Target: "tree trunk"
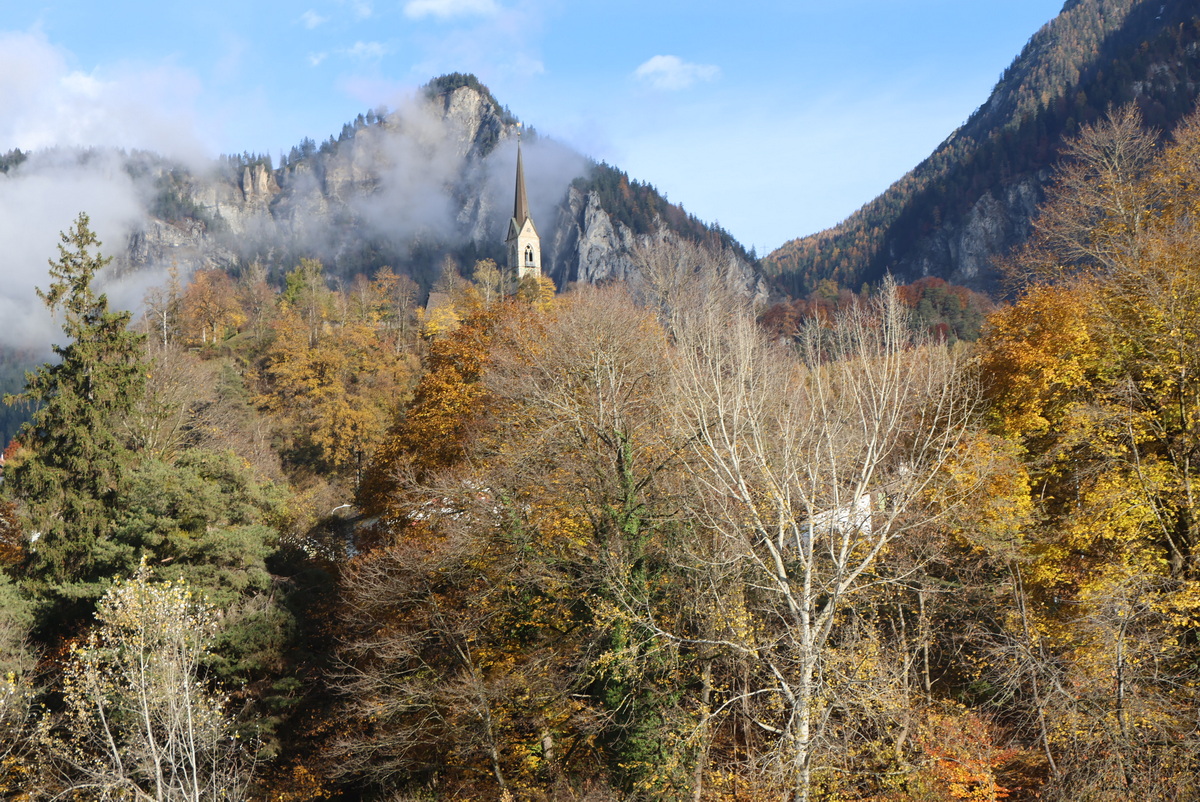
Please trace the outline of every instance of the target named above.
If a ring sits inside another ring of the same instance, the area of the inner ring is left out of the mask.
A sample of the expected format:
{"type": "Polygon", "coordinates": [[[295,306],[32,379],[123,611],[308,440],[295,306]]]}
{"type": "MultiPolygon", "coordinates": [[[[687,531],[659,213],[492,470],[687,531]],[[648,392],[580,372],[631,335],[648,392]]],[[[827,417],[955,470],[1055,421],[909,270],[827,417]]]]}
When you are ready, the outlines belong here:
{"type": "Polygon", "coordinates": [[[710,731],[712,680],[712,660],[706,660],[701,674],[701,721],[699,729],[697,752],[693,774],[692,802],[701,802],[703,794],[703,783],[708,761],[708,754],[711,737],[710,731]]]}

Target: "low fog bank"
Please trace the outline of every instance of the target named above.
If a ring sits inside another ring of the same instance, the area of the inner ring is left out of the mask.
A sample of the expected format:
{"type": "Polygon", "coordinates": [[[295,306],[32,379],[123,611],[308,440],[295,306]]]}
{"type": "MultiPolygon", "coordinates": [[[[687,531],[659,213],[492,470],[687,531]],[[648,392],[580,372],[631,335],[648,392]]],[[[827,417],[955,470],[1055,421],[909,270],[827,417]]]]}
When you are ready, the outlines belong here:
{"type": "MultiPolygon", "coordinates": [[[[49,286],[49,262],[57,260],[61,234],[69,230],[81,211],[89,214],[91,227],[102,242],[101,252],[109,256],[123,251],[131,233],[145,218],[145,194],[127,170],[123,156],[114,151],[73,151],[55,150],[32,154],[28,159],[0,176],[0,300],[0,344],[23,350],[43,350],[62,333],[36,294],[36,288],[49,286]]],[[[139,299],[126,299],[124,292],[109,295],[114,304],[137,303],[139,299]]]]}
{"type": "MultiPolygon", "coordinates": [[[[503,243],[513,208],[517,143],[512,127],[505,129],[496,144],[483,159],[463,141],[473,134],[440,114],[435,105],[423,100],[410,100],[387,116],[386,123],[359,128],[353,137],[339,143],[316,170],[304,164],[281,175],[282,197],[271,206],[288,244],[332,261],[331,267],[354,263],[354,241],[379,243],[401,261],[430,259],[430,252],[503,253],[503,243]]],[[[589,172],[589,159],[550,139],[528,136],[522,146],[530,210],[544,238],[550,233],[571,182],[589,172]]],[[[393,265],[419,274],[438,269],[434,264],[393,265]]],[[[269,243],[253,243],[261,254],[269,243]]]]}

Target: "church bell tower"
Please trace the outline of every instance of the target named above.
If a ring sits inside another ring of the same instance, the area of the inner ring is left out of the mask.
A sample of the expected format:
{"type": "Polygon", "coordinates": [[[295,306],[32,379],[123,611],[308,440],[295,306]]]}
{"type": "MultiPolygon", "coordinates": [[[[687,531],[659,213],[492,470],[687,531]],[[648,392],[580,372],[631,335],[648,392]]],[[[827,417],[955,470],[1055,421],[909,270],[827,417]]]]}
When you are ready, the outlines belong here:
{"type": "Polygon", "coordinates": [[[520,137],[520,133],[518,128],[518,146],[514,211],[508,227],[506,242],[508,253],[508,270],[518,284],[527,276],[537,278],[541,276],[540,240],[529,212],[523,168],[520,137]]]}

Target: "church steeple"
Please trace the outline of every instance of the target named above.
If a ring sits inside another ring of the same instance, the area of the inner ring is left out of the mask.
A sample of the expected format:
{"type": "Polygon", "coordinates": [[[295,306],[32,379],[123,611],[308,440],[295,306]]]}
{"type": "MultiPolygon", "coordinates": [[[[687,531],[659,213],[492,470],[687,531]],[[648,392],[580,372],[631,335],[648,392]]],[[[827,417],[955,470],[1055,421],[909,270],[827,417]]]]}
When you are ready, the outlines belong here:
{"type": "Polygon", "coordinates": [[[506,242],[508,250],[508,263],[509,273],[518,283],[527,276],[541,277],[540,240],[529,212],[519,128],[518,137],[516,180],[513,216],[510,221],[506,242]]]}
{"type": "Polygon", "coordinates": [[[529,218],[527,197],[520,140],[518,137],[518,146],[516,176],[516,186],[513,218],[519,226],[523,226],[525,220],[529,218]]]}

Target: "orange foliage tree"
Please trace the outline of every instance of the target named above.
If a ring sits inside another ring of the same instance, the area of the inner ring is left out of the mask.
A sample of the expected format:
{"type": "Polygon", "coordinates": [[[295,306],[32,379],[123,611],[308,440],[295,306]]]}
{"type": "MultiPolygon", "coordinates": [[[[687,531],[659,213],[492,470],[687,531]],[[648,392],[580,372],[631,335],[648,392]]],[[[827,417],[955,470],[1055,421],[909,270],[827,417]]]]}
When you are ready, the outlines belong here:
{"type": "Polygon", "coordinates": [[[184,293],[181,301],[185,326],[185,334],[191,342],[205,345],[222,341],[231,330],[235,330],[246,321],[234,282],[226,271],[219,269],[203,269],[196,272],[184,293]]]}
{"type": "Polygon", "coordinates": [[[361,475],[366,463],[386,431],[392,412],[410,391],[415,367],[406,353],[396,351],[382,325],[362,322],[316,325],[305,319],[301,312],[284,301],[270,326],[274,336],[265,352],[260,373],[265,388],[260,398],[262,405],[285,423],[282,430],[297,458],[310,458],[320,465],[361,475]]]}

